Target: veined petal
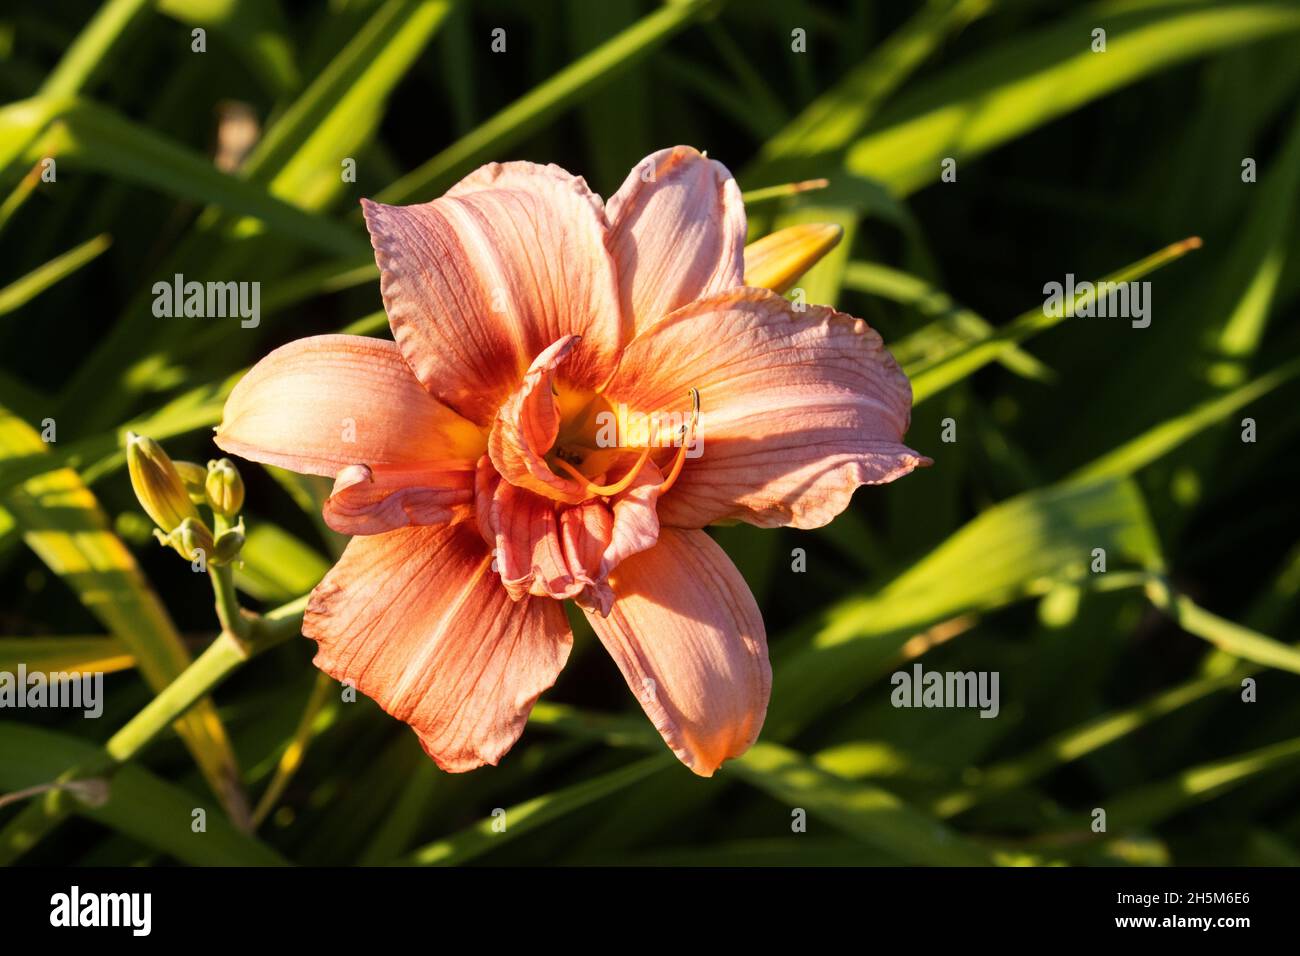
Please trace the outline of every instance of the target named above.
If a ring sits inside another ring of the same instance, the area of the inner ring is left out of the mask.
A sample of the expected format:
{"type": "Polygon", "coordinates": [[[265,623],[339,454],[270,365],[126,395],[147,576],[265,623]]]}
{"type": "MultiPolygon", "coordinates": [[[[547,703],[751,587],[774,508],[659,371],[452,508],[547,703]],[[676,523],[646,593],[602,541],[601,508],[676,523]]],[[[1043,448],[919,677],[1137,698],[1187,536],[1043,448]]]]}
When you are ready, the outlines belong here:
{"type": "Polygon", "coordinates": [[[613,260],[606,247],[606,224],[600,202],[583,180],[555,166],[511,163],[482,166],[441,198],[425,204],[400,207],[362,201],[381,276],[381,291],[398,346],[421,382],[439,399],[479,424],[487,425],[507,395],[515,388],[534,356],[562,336],[581,334],[585,347],[565,371],[577,386],[595,388],[609,377],[624,339],[613,260]]]}
{"type": "Polygon", "coordinates": [[[234,455],[300,472],[332,477],[351,464],[384,465],[459,458],[474,461],[487,444],[483,431],[427,394],[392,342],[352,335],[324,335],[295,340],[275,350],[258,362],[238,383],[227,400],[215,438],[216,445],[234,455]]]}
{"type": "Polygon", "coordinates": [[[739,187],[726,167],[689,147],[679,146],[654,152],[635,167],[605,206],[610,225],[610,245],[617,267],[624,314],[630,317],[637,332],[679,307],[700,298],[743,284],[746,217],[739,187]]]}
{"type": "Polygon", "coordinates": [[[545,459],[555,442],[560,424],[560,412],[554,393],[554,372],[569,356],[578,340],[575,336],[568,336],[553,343],[538,355],[523,378],[523,383],[502,405],[492,426],[488,443],[488,451],[495,468],[506,481],[558,501],[578,503],[588,496],[584,488],[572,479],[559,477],[550,468],[545,459]]]}
{"type": "Polygon", "coordinates": [[[474,507],[476,522],[483,540],[490,549],[495,548],[495,530],[491,518],[492,501],[497,487],[502,480],[492,464],[489,456],[485,454],[479,460],[476,466],[474,480],[474,507]]]}
{"type": "Polygon", "coordinates": [[[582,504],[564,507],[559,511],[560,535],[566,563],[581,588],[574,597],[575,602],[585,609],[604,615],[608,614],[613,602],[613,593],[604,577],[600,573],[602,556],[609,545],[613,533],[614,517],[609,505],[599,499],[593,499],[582,504]]]}
{"type": "Polygon", "coordinates": [[[318,642],[315,665],[338,680],[350,683],[416,731],[425,750],[444,771],[459,772],[498,762],[519,737],[536,697],[553,684],[568,656],[573,641],[560,603],[545,599],[511,600],[489,569],[491,556],[470,522],[449,526],[404,528],[384,535],[353,537],[340,560],[313,592],[304,618],[303,633],[318,642]]]}
{"type": "Polygon", "coordinates": [[[566,505],[503,481],[496,484],[487,507],[487,520],[503,585],[516,601],[526,595],[578,600],[583,606],[598,607],[607,614],[612,595],[607,584],[608,575],[624,558],[654,546],[659,529],[654,506],[662,476],[653,463],[646,463],[631,487],[607,501],[598,497],[577,505],[566,505]]]}
{"type": "Polygon", "coordinates": [[[512,598],[518,600],[529,594],[562,599],[575,597],[585,585],[576,581],[568,566],[560,536],[555,501],[504,481],[497,486],[491,505],[490,522],[494,532],[497,563],[503,585],[512,598]]]}
{"type": "Polygon", "coordinates": [[[378,534],[413,525],[433,525],[461,520],[470,514],[474,495],[474,473],[469,462],[454,463],[430,462],[415,465],[385,466],[352,465],[340,471],[331,494],[323,506],[323,516],[327,526],[340,533],[350,535],[378,534]]]}
{"type": "Polygon", "coordinates": [[[857,486],[891,481],[930,461],[901,443],[910,421],[911,385],[873,330],[862,320],[816,305],[797,312],[786,300],[765,289],[738,289],[683,307],[630,343],[606,396],[647,414],[680,408],[684,389],[698,387],[702,408],[699,431],[703,454],[687,462],[678,480],[658,503],[658,519],[664,526],[697,527],[723,520],[743,520],[759,526],[820,527],[844,510],[857,486]]]}
{"type": "Polygon", "coordinates": [[[660,528],[656,507],[660,494],[660,486],[664,479],[661,470],[651,462],[647,462],[629,488],[610,501],[613,518],[609,540],[601,555],[597,577],[604,579],[627,558],[653,547],[658,539],[660,528]]]}
{"type": "Polygon", "coordinates": [[[665,742],[691,771],[709,777],[724,760],[743,754],[757,737],[764,721],[771,688],[771,674],[763,622],[748,586],[719,546],[701,530],[663,529],[655,547],[628,558],[610,576],[615,600],[608,618],[588,612],[587,617],[665,742]]]}
{"type": "Polygon", "coordinates": [[[573,581],[572,592],[562,596],[573,598],[583,608],[603,616],[609,613],[614,598],[607,576],[627,557],[653,547],[658,538],[659,524],[655,509],[663,476],[653,462],[646,462],[628,488],[610,499],[597,498],[579,505],[561,506],[559,510],[560,534],[566,564],[573,581]]]}

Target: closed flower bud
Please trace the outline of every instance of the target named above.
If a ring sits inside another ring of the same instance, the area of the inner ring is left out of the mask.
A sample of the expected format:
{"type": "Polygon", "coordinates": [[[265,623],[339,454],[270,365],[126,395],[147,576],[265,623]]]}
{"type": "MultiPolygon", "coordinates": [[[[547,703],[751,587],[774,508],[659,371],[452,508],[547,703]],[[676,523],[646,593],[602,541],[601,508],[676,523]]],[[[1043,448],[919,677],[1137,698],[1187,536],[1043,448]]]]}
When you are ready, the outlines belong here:
{"type": "Polygon", "coordinates": [[[214,552],[214,543],[212,533],[201,520],[194,518],[186,518],[172,535],[173,544],[181,555],[188,560],[194,560],[198,551],[202,551],[206,560],[211,558],[214,552]]]}
{"type": "Polygon", "coordinates": [[[229,564],[237,558],[245,542],[245,535],[239,529],[231,529],[220,534],[216,539],[211,556],[211,564],[216,565],[222,565],[229,564]]]}
{"type": "Polygon", "coordinates": [[[191,500],[195,504],[204,504],[207,500],[206,489],[207,469],[198,463],[174,459],[173,463],[191,500]]]}
{"type": "Polygon", "coordinates": [[[174,464],[159,444],[151,439],[128,432],[127,437],[127,465],[134,492],[144,510],[164,532],[171,533],[187,518],[198,520],[199,515],[174,464]]]}
{"type": "Polygon", "coordinates": [[[208,502],[216,513],[228,518],[233,518],[240,512],[244,499],[244,486],[240,475],[233,462],[226,458],[209,462],[205,485],[208,502]]]}
{"type": "Polygon", "coordinates": [[[782,229],[746,246],[744,252],[744,282],[746,286],[766,288],[783,295],[795,282],[839,243],[843,235],[842,226],[830,223],[811,223],[797,225],[782,229]]]}

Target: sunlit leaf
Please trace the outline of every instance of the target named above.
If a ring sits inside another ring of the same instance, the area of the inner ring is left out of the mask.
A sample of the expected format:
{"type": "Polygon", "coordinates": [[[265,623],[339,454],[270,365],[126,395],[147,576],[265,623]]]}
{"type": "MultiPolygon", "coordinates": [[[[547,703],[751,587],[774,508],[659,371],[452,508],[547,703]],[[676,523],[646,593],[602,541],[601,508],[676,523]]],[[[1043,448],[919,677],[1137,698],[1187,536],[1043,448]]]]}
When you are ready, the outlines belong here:
{"type": "MultiPolygon", "coordinates": [[[[188,864],[213,866],[250,866],[285,865],[285,861],[272,849],[235,829],[218,807],[206,806],[203,798],[163,780],[143,768],[129,764],[101,777],[91,778],[104,781],[107,801],[97,806],[63,793],[58,801],[63,808],[100,823],[188,864]],[[204,811],[204,830],[196,830],[192,825],[196,808],[204,811]]],[[[102,755],[98,748],[70,736],[44,729],[7,722],[0,724],[0,745],[8,758],[0,762],[0,789],[14,791],[56,782],[67,770],[91,764],[102,755]]]]}

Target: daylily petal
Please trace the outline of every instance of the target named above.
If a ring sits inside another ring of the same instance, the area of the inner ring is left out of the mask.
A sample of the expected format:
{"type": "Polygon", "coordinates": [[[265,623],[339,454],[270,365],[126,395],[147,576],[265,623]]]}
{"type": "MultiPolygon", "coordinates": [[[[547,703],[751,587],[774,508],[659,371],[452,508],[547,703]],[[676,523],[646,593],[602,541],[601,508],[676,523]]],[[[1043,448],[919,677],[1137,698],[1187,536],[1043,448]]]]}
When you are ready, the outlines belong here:
{"type": "Polygon", "coordinates": [[[612,595],[607,584],[608,573],[627,557],[654,546],[660,527],[654,509],[662,476],[653,463],[646,463],[630,487],[608,501],[598,498],[576,505],[566,505],[503,481],[496,485],[486,513],[503,585],[515,600],[527,594],[563,599],[578,599],[583,606],[600,608],[607,614],[612,595]]]}
{"type": "Polygon", "coordinates": [[[537,356],[523,378],[523,383],[502,406],[491,428],[488,449],[493,465],[506,481],[558,501],[578,503],[588,496],[584,488],[572,479],[559,477],[551,470],[544,457],[554,445],[560,423],[559,407],[554,395],[554,371],[569,357],[578,339],[570,335],[553,343],[537,356]]]}
{"type": "Polygon", "coordinates": [[[575,602],[585,609],[604,615],[608,614],[613,602],[613,592],[601,573],[601,559],[613,536],[614,517],[609,505],[598,498],[581,504],[565,507],[560,511],[560,535],[566,563],[573,574],[575,583],[581,588],[574,597],[575,602]]]}
{"type": "Polygon", "coordinates": [[[491,505],[497,487],[502,480],[492,464],[489,456],[485,454],[481,457],[476,466],[474,480],[474,508],[477,525],[484,542],[491,548],[495,548],[495,531],[491,519],[491,505]]]}
{"type": "Polygon", "coordinates": [[[658,502],[659,521],[665,526],[696,527],[737,518],[759,526],[820,527],[844,510],[857,486],[891,481],[931,461],[900,443],[910,421],[911,385],[877,335],[864,321],[819,305],[796,312],[788,301],[764,289],[737,289],[681,308],[630,343],[605,396],[642,412],[681,410],[683,392],[690,386],[700,389],[702,456],[687,461],[678,481],[658,502]]]}
{"type": "Polygon", "coordinates": [[[610,503],[613,519],[609,541],[602,554],[597,576],[603,580],[623,561],[633,555],[653,547],[658,539],[660,525],[656,508],[663,476],[653,462],[647,462],[630,487],[615,497],[610,503]]]}
{"type": "Polygon", "coordinates": [[[617,598],[608,617],[587,613],[588,619],[666,743],[692,771],[709,777],[724,760],[744,753],[758,736],[765,716],[772,683],[763,621],[748,586],[719,546],[701,530],[663,529],[655,547],[626,559],[609,579],[617,598]]]}
{"type": "Polygon", "coordinates": [[[690,147],[679,146],[654,152],[635,167],[605,206],[610,225],[610,246],[617,264],[624,314],[630,316],[637,331],[679,307],[709,294],[742,285],[746,218],[740,190],[727,168],[690,147]]]}
{"type": "Polygon", "coordinates": [[[614,598],[607,576],[627,557],[653,547],[658,538],[659,526],[655,506],[663,476],[653,462],[645,462],[629,488],[610,499],[594,499],[579,505],[561,506],[559,513],[560,535],[565,561],[573,581],[570,592],[561,596],[571,597],[584,609],[607,616],[614,598]]]}
{"type": "Polygon", "coordinates": [[[468,516],[473,498],[474,471],[465,463],[446,463],[433,462],[404,466],[385,466],[351,465],[339,472],[330,496],[323,504],[323,516],[327,525],[337,532],[348,535],[367,535],[378,534],[413,525],[432,525],[460,520],[468,516]]]}
{"type": "Polygon", "coordinates": [[[595,388],[609,378],[624,337],[613,262],[605,244],[607,228],[600,202],[582,180],[555,166],[509,163],[483,166],[439,199],[424,204],[398,207],[362,201],[381,276],[381,291],[397,343],[421,382],[444,402],[480,424],[487,425],[506,396],[514,389],[534,356],[563,335],[581,334],[585,346],[565,372],[578,386],[595,388]]]}
{"type": "Polygon", "coordinates": [[[491,557],[470,522],[449,526],[407,528],[381,535],[354,537],[339,561],[312,593],[304,619],[303,633],[318,642],[315,666],[376,700],[388,713],[412,725],[426,751],[444,771],[461,772],[497,762],[518,739],[537,696],[553,684],[569,655],[572,639],[561,604],[550,600],[512,601],[489,569],[491,557]]]}
{"type": "Polygon", "coordinates": [[[529,594],[562,599],[575,597],[585,585],[576,581],[568,566],[560,536],[555,501],[503,481],[497,487],[491,506],[490,524],[494,530],[497,562],[502,584],[513,599],[518,600],[529,594]]]}
{"type": "Polygon", "coordinates": [[[332,477],[350,464],[365,463],[371,466],[463,458],[473,462],[486,445],[483,431],[434,399],[421,387],[392,341],[349,335],[324,335],[295,340],[269,353],[242,378],[227,399],[214,441],[223,450],[247,459],[280,466],[293,471],[332,477]]]}

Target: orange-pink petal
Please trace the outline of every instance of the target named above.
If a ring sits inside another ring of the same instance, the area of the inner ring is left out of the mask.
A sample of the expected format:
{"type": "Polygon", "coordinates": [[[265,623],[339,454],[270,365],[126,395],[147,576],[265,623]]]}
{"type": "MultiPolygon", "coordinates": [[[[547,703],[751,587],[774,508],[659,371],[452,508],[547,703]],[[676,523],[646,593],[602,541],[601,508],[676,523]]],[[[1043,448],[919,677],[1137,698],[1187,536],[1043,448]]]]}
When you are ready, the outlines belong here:
{"type": "Polygon", "coordinates": [[[529,594],[560,599],[575,597],[583,588],[569,569],[560,536],[555,501],[502,480],[497,487],[491,505],[490,524],[494,531],[497,566],[503,585],[512,598],[518,600],[529,594]]]}
{"type": "Polygon", "coordinates": [[[656,509],[664,476],[654,462],[647,462],[628,489],[611,499],[612,520],[609,537],[596,572],[598,579],[603,580],[628,557],[653,547],[659,537],[660,525],[656,509]]]}
{"type": "Polygon", "coordinates": [[[609,579],[616,598],[608,617],[588,612],[588,619],[619,667],[633,693],[670,748],[695,773],[708,777],[727,759],[743,754],[760,734],[771,690],[771,673],[762,618],[747,585],[720,547],[701,530],[663,529],[655,547],[626,559],[609,579]]]}
{"type": "Polygon", "coordinates": [[[627,557],[654,546],[660,528],[654,510],[662,475],[654,464],[646,462],[627,490],[610,498],[596,497],[579,504],[566,504],[492,477],[481,467],[477,476],[477,506],[484,535],[496,553],[496,564],[503,586],[517,600],[528,594],[574,600],[585,608],[607,615],[613,596],[607,581],[608,573],[627,557]]]}
{"type": "Polygon", "coordinates": [[[474,473],[468,462],[451,463],[430,462],[413,465],[387,466],[350,465],[339,472],[330,496],[323,504],[323,516],[326,524],[335,531],[348,535],[378,534],[413,525],[430,525],[462,520],[470,515],[474,494],[474,473]]]}
{"type": "Polygon", "coordinates": [[[421,386],[391,341],[348,335],[325,335],[296,340],[269,353],[240,380],[227,400],[214,441],[230,454],[300,472],[332,477],[351,464],[385,465],[459,458],[475,461],[487,442],[483,431],[431,397],[421,386]]]}
{"type": "Polygon", "coordinates": [[[617,264],[624,314],[631,317],[636,332],[679,307],[711,294],[743,284],[746,217],[739,188],[727,168],[690,147],[679,146],[652,153],[634,168],[605,206],[610,226],[610,246],[617,264]]]}
{"type": "Polygon", "coordinates": [[[608,614],[613,602],[613,593],[601,572],[602,558],[610,543],[613,533],[614,517],[610,506],[599,498],[581,504],[565,507],[560,510],[560,535],[566,563],[580,588],[573,598],[580,607],[604,615],[608,614]]]}
{"type": "Polygon", "coordinates": [[[459,772],[498,762],[519,737],[536,698],[555,681],[568,656],[573,641],[560,603],[546,599],[511,600],[490,569],[491,555],[470,522],[455,525],[406,528],[386,534],[353,538],[340,560],[313,592],[304,618],[303,633],[318,642],[315,666],[376,700],[387,712],[413,726],[426,752],[446,771],[459,772]]]}
{"type": "Polygon", "coordinates": [[[553,342],[535,358],[519,386],[502,405],[492,425],[488,445],[488,452],[497,471],[506,481],[558,501],[577,503],[589,496],[582,486],[572,479],[557,476],[544,459],[555,443],[560,423],[559,407],[554,394],[555,371],[560,364],[570,357],[578,340],[574,335],[553,342]]]}
{"type": "Polygon", "coordinates": [[[501,480],[488,455],[484,454],[476,464],[474,480],[474,507],[476,522],[482,538],[489,548],[495,548],[496,532],[492,522],[492,501],[496,490],[501,480]]]}
{"type": "Polygon", "coordinates": [[[718,521],[741,520],[760,526],[821,527],[845,509],[857,486],[891,481],[930,461],[901,443],[910,422],[911,385],[875,332],[864,321],[819,305],[798,311],[782,297],[763,289],[737,289],[683,307],[630,342],[606,396],[641,412],[680,410],[685,389],[699,388],[702,408],[698,435],[703,454],[687,461],[678,481],[658,502],[658,518],[664,526],[699,527],[718,521]]]}
{"type": "Polygon", "coordinates": [[[554,166],[512,163],[483,166],[439,199],[424,204],[400,207],[362,202],[381,275],[381,291],[397,344],[422,383],[442,401],[479,424],[488,424],[505,398],[515,389],[534,356],[562,336],[581,334],[585,347],[565,371],[577,386],[595,388],[611,373],[624,338],[613,261],[606,247],[607,228],[600,202],[583,181],[554,166]]]}

